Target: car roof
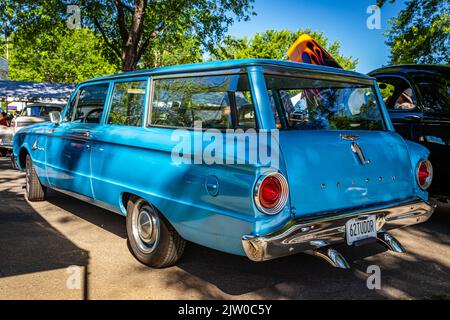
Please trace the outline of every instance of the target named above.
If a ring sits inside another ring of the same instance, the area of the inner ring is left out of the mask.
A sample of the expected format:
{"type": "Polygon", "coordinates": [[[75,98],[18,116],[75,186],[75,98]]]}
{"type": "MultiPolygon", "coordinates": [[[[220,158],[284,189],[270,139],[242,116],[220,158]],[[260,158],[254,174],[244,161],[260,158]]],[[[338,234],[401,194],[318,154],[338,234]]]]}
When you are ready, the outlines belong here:
{"type": "Polygon", "coordinates": [[[403,65],[394,65],[381,68],[372,71],[368,73],[371,76],[387,73],[408,73],[424,71],[430,72],[443,73],[450,73],[450,66],[444,65],[419,64],[405,64],[403,65]]]}
{"type": "Polygon", "coordinates": [[[95,78],[82,83],[86,83],[105,80],[105,81],[129,77],[140,76],[152,76],[176,74],[200,72],[217,71],[228,69],[236,69],[254,66],[286,68],[291,69],[304,70],[313,72],[326,73],[337,75],[341,75],[368,80],[373,80],[373,78],[363,74],[351,71],[324,66],[287,61],[264,59],[247,59],[243,60],[238,60],[216,61],[181,65],[159,68],[144,70],[140,70],[95,78]]]}

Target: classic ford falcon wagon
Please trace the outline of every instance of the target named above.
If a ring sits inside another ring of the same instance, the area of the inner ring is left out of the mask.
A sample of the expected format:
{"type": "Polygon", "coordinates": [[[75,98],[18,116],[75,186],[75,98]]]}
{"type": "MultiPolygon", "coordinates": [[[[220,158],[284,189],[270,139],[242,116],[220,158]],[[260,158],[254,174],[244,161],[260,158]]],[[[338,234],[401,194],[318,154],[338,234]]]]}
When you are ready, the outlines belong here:
{"type": "Polygon", "coordinates": [[[243,255],[254,261],[263,261],[301,252],[310,253],[322,258],[336,267],[349,268],[349,263],[333,246],[340,243],[357,246],[375,241],[396,252],[404,252],[402,245],[387,232],[391,229],[425,222],[435,209],[428,201],[427,189],[432,180],[432,165],[427,159],[429,152],[421,145],[404,140],[394,130],[374,79],[361,74],[327,67],[268,60],[244,60],[240,61],[214,62],[125,73],[95,79],[79,84],[63,113],[51,112],[51,122],[33,125],[18,132],[13,141],[13,163],[26,173],[26,195],[29,201],[43,201],[48,187],[125,216],[129,247],[139,261],[153,267],[166,267],[180,260],[187,241],[236,255],[243,255]]]}

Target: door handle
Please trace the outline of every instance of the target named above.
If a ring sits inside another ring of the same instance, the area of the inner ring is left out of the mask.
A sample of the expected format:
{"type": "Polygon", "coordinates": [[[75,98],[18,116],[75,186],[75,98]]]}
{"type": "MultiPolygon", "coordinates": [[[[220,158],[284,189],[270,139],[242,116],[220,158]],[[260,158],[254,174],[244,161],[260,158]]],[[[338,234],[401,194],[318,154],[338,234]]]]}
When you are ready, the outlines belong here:
{"type": "Polygon", "coordinates": [[[76,135],[87,138],[91,137],[91,132],[89,131],[79,130],[75,130],[73,131],[76,135]]]}

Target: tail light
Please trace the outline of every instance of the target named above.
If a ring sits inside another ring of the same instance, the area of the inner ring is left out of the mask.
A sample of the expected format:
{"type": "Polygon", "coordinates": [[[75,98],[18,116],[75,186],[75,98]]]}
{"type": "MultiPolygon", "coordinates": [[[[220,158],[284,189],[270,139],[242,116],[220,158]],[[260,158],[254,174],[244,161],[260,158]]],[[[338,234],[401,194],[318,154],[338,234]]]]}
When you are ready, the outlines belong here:
{"type": "Polygon", "coordinates": [[[433,169],[430,161],[426,160],[422,160],[424,161],[419,162],[417,168],[417,181],[419,185],[422,190],[426,190],[431,185],[433,177],[433,169]]]}
{"type": "Polygon", "coordinates": [[[260,177],[255,187],[254,194],[254,200],[257,207],[262,213],[273,215],[279,213],[284,207],[286,205],[289,193],[289,190],[287,181],[283,175],[277,172],[274,172],[260,177]]]}

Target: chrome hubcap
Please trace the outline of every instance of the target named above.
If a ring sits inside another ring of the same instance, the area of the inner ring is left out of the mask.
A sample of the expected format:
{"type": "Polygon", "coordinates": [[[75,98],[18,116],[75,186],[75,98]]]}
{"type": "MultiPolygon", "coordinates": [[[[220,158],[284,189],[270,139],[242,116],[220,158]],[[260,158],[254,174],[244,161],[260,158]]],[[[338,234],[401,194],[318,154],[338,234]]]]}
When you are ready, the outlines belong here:
{"type": "Polygon", "coordinates": [[[133,217],[132,226],[133,236],[139,248],[142,252],[147,254],[152,252],[156,246],[158,242],[159,238],[159,219],[154,209],[147,204],[142,201],[138,202],[135,208],[136,212],[133,213],[133,217]]]}

